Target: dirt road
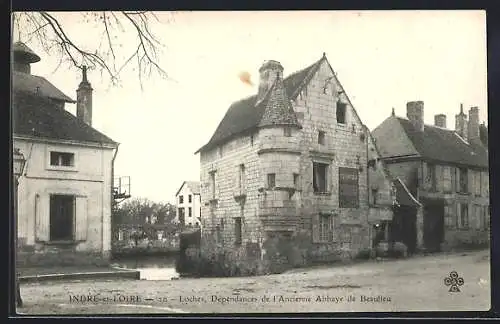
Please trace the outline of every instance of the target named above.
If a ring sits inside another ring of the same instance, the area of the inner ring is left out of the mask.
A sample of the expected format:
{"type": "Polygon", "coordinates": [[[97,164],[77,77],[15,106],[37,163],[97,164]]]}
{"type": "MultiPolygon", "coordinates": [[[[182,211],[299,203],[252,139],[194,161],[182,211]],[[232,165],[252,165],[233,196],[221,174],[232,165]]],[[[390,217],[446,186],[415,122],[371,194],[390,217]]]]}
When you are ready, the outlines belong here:
{"type": "Polygon", "coordinates": [[[118,280],[49,282],[22,285],[20,289],[26,306],[18,311],[25,314],[98,314],[153,313],[196,313],[325,312],[350,311],[358,312],[407,311],[489,310],[490,306],[490,264],[488,251],[416,257],[404,260],[378,262],[374,261],[348,266],[335,266],[295,270],[285,274],[256,277],[183,279],[171,281],[118,280]],[[458,292],[449,292],[451,286],[445,286],[445,279],[455,270],[459,278],[463,278],[463,284],[457,286],[458,292]]]}

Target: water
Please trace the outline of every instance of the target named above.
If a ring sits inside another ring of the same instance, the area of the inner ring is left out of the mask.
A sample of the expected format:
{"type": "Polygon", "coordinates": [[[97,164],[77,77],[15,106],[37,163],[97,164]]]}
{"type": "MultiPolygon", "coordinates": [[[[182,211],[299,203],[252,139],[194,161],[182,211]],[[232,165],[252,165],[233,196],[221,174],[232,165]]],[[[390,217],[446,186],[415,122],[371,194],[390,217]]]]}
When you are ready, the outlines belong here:
{"type": "Polygon", "coordinates": [[[116,266],[121,268],[138,270],[140,273],[140,280],[170,280],[180,278],[175,268],[175,264],[177,256],[173,256],[153,256],[131,257],[115,259],[113,262],[116,266]]]}

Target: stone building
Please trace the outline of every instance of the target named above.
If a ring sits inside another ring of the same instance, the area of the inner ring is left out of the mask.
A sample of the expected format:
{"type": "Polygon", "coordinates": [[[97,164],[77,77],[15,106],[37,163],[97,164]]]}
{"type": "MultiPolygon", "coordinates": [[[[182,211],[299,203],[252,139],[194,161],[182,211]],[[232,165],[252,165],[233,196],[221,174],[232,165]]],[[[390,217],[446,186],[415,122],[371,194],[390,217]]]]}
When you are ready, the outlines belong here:
{"type": "Polygon", "coordinates": [[[66,104],[75,102],[43,77],[31,74],[31,64],[40,61],[40,57],[22,43],[15,43],[13,47],[12,98],[13,128],[13,146],[21,151],[26,160],[23,173],[19,179],[18,194],[18,223],[19,263],[27,265],[87,264],[99,262],[107,263],[111,246],[111,211],[114,162],[118,147],[117,143],[92,127],[92,88],[87,79],[86,69],[84,68],[81,82],[76,92],[76,116],[64,109],[66,104]]]}
{"type": "Polygon", "coordinates": [[[176,194],[176,201],[177,211],[176,216],[174,221],[179,223],[183,225],[194,226],[200,226],[201,222],[201,208],[200,187],[200,183],[196,181],[184,181],[179,189],[176,194]]]}
{"type": "Polygon", "coordinates": [[[432,251],[454,247],[465,244],[480,244],[487,243],[489,239],[489,183],[488,150],[480,138],[479,108],[475,107],[470,108],[468,120],[461,105],[460,112],[455,117],[455,129],[447,129],[446,114],[435,115],[435,125],[424,124],[424,103],[421,101],[407,102],[407,118],[396,117],[394,113],[373,130],[372,134],[376,140],[382,159],[392,175],[399,177],[423,206],[422,209],[405,210],[405,218],[415,223],[416,244],[420,248],[432,251]]]}
{"type": "Polygon", "coordinates": [[[197,151],[200,155],[202,222],[204,237],[215,238],[218,244],[230,248],[242,259],[249,258],[249,254],[260,260],[283,260],[287,264],[334,260],[355,255],[359,251],[371,247],[372,225],[383,219],[392,219],[392,183],[385,170],[376,159],[377,152],[368,130],[361,121],[324,54],[319,60],[306,68],[284,78],[282,65],[276,61],[266,61],[259,70],[260,80],[257,94],[233,103],[230,107],[209,142],[197,151]]]}

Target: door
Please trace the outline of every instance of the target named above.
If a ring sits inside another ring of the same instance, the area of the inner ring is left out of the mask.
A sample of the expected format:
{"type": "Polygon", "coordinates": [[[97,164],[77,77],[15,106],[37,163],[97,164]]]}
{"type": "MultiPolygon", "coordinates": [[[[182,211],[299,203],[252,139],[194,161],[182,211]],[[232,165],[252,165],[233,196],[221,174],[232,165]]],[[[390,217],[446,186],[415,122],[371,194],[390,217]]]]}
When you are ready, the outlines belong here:
{"type": "Polygon", "coordinates": [[[423,238],[425,247],[427,251],[432,252],[436,252],[440,251],[440,247],[444,237],[444,203],[440,202],[433,201],[431,202],[426,202],[424,205],[424,229],[423,238]]]}

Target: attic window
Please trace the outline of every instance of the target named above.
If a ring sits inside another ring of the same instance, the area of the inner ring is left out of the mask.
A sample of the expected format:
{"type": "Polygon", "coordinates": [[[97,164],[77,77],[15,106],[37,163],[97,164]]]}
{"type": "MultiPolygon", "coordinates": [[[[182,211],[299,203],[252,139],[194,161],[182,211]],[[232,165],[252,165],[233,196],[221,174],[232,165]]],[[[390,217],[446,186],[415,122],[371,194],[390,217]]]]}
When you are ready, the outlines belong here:
{"type": "Polygon", "coordinates": [[[345,124],[346,122],[346,107],[347,105],[345,103],[337,102],[337,109],[336,113],[337,123],[345,124]]]}
{"type": "Polygon", "coordinates": [[[74,166],[74,155],[73,153],[59,152],[54,151],[50,152],[50,165],[53,166],[74,166]]]}
{"type": "Polygon", "coordinates": [[[324,145],[325,143],[325,139],[326,133],[323,131],[319,131],[318,134],[318,144],[324,145]]]}

